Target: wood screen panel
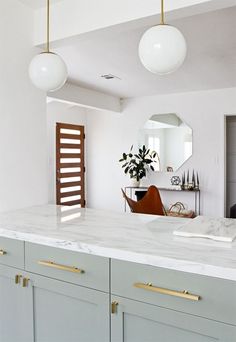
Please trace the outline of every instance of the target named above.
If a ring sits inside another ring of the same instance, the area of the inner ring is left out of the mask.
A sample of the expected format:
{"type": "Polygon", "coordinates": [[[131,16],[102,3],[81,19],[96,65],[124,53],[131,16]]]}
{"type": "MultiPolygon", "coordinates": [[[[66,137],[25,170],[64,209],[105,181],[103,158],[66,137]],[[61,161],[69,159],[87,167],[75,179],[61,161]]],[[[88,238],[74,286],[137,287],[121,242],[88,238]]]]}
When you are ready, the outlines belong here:
{"type": "Polygon", "coordinates": [[[85,171],[84,162],[84,141],[85,137],[84,130],[84,126],[61,123],[57,123],[56,126],[56,196],[58,205],[66,205],[70,206],[75,205],[85,206],[85,179],[84,175],[85,171]]]}

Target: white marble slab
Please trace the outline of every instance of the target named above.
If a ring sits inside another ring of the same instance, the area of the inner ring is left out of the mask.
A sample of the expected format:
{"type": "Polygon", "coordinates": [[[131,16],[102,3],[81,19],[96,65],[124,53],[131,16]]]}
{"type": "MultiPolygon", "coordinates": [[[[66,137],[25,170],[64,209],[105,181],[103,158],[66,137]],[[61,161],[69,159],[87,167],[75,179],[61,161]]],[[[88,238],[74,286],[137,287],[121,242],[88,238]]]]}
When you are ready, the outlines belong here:
{"type": "Polygon", "coordinates": [[[236,219],[217,218],[219,219],[202,216],[199,216],[191,220],[173,232],[174,235],[186,237],[195,237],[212,239],[218,241],[227,242],[231,243],[235,239],[236,235],[236,219]]]}
{"type": "Polygon", "coordinates": [[[201,239],[181,238],[173,235],[173,231],[178,229],[188,219],[182,219],[170,217],[161,217],[148,215],[113,213],[113,212],[88,209],[71,209],[67,207],[59,207],[52,205],[44,205],[8,213],[0,214],[0,236],[17,239],[40,244],[112,258],[167,268],[182,271],[227,279],[236,281],[236,245],[234,241],[232,244],[201,239]]]}

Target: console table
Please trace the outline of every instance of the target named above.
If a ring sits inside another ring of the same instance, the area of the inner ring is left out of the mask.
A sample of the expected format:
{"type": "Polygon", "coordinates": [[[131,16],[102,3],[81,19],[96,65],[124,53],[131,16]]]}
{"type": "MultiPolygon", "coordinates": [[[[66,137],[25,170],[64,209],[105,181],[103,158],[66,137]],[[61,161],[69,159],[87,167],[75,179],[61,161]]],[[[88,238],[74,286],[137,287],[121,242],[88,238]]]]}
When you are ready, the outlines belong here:
{"type": "MultiPolygon", "coordinates": [[[[198,190],[185,190],[175,187],[158,187],[158,190],[161,192],[165,191],[172,192],[177,192],[188,193],[193,196],[194,196],[194,210],[197,215],[200,215],[200,189],[198,190]]],[[[148,187],[139,187],[127,186],[124,188],[126,195],[127,195],[131,198],[134,198],[135,191],[147,191],[148,189],[148,187]]],[[[124,209],[126,213],[127,208],[127,204],[125,200],[125,204],[124,209]]]]}

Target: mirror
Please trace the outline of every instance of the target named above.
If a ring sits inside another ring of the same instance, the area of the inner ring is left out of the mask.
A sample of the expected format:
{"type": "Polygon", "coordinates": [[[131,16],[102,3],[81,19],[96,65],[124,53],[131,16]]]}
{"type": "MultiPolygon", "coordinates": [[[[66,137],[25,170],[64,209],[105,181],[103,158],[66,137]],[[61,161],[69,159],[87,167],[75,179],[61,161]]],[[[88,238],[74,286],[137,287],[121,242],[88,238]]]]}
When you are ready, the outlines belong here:
{"type": "Polygon", "coordinates": [[[159,163],[156,164],[155,171],[173,172],[177,170],[182,166],[184,162],[192,156],[192,129],[175,114],[155,114],[146,122],[144,126],[139,132],[138,143],[140,148],[143,144],[152,151],[155,150],[159,156],[159,163]]]}

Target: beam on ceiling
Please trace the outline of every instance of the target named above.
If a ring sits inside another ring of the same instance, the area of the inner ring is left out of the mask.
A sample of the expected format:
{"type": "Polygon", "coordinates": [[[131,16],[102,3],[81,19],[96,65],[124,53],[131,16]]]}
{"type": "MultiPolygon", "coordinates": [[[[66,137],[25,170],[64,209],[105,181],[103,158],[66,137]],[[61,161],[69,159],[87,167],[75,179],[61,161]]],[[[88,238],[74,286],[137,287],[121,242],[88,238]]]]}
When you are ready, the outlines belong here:
{"type": "Polygon", "coordinates": [[[84,88],[68,83],[56,92],[48,93],[48,98],[61,102],[76,105],[83,107],[101,110],[120,113],[121,111],[121,106],[120,99],[116,97],[93,90],[84,88]]]}

